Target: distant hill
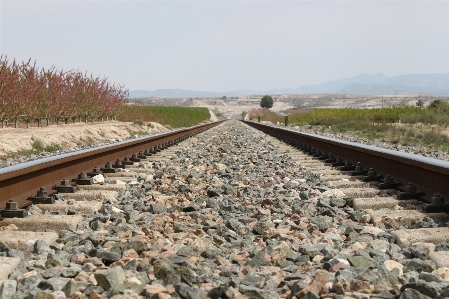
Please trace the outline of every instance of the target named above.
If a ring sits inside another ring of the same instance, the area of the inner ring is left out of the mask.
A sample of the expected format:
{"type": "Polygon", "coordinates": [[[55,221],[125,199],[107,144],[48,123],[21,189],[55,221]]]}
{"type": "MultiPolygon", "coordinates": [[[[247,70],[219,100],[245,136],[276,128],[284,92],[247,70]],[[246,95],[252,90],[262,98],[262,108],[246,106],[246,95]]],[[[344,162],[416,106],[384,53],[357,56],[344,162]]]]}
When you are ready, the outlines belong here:
{"type": "Polygon", "coordinates": [[[212,92],[196,91],[192,91],[180,89],[158,89],[153,91],[143,90],[133,90],[129,92],[129,98],[142,98],[146,97],[169,98],[184,98],[207,97],[218,97],[227,96],[232,97],[236,96],[243,95],[242,93],[232,92],[212,92]]]}
{"type": "Polygon", "coordinates": [[[167,98],[183,98],[206,97],[221,97],[225,95],[229,97],[239,96],[253,94],[297,94],[320,93],[359,94],[397,94],[418,94],[422,93],[439,96],[449,95],[449,74],[411,74],[389,77],[381,73],[370,75],[364,74],[354,77],[330,81],[320,84],[299,86],[298,88],[290,88],[276,89],[261,91],[243,89],[227,92],[215,92],[193,91],[178,89],[158,89],[153,91],[141,90],[130,91],[130,98],[150,97],[167,98]]]}
{"type": "Polygon", "coordinates": [[[316,85],[310,85],[302,86],[296,89],[298,91],[301,93],[338,93],[342,89],[349,85],[354,84],[362,84],[379,85],[384,84],[388,77],[380,73],[372,75],[362,74],[356,77],[347,78],[338,80],[335,80],[320,84],[316,85]]]}
{"type": "Polygon", "coordinates": [[[268,91],[273,94],[290,93],[329,93],[352,94],[396,94],[408,94],[423,93],[435,95],[449,95],[449,74],[412,74],[389,77],[381,73],[370,75],[364,74],[354,77],[326,82],[321,84],[302,86],[294,89],[288,88],[268,91]]]}

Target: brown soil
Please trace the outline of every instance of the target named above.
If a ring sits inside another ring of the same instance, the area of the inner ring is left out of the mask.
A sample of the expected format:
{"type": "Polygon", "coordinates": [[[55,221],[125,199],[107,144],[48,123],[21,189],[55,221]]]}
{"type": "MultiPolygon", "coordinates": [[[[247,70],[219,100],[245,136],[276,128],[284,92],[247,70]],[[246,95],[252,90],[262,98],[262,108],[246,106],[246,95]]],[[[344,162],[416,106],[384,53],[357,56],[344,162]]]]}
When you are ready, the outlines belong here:
{"type": "Polygon", "coordinates": [[[61,148],[66,149],[74,148],[83,145],[109,141],[120,141],[130,137],[166,131],[168,130],[158,123],[150,122],[143,125],[138,125],[128,122],[109,121],[107,122],[66,124],[58,125],[52,125],[48,127],[12,128],[8,128],[0,129],[0,159],[4,159],[15,154],[20,153],[20,151],[32,149],[32,145],[36,140],[44,146],[57,145],[61,148]]]}

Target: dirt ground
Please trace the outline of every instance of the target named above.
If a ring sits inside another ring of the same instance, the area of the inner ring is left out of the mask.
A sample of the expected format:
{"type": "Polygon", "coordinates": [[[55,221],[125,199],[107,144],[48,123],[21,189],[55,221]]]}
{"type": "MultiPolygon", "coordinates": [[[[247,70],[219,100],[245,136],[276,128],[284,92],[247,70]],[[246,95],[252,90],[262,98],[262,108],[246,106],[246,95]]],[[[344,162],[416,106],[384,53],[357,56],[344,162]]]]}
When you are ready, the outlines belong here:
{"type": "Polygon", "coordinates": [[[216,115],[212,109],[209,109],[209,112],[211,116],[210,119],[210,121],[218,121],[218,119],[216,115]]]}
{"type": "MultiPolygon", "coordinates": [[[[226,117],[228,117],[232,119],[241,119],[242,112],[249,112],[251,109],[256,108],[254,109],[260,108],[260,106],[258,102],[257,104],[249,106],[248,105],[242,106],[234,106],[212,105],[201,105],[201,107],[206,107],[211,111],[216,109],[226,117]]],[[[280,112],[294,107],[286,103],[279,101],[275,101],[273,107],[269,109],[276,112],[280,112]]]]}
{"type": "Polygon", "coordinates": [[[159,132],[167,131],[166,128],[158,123],[150,122],[143,125],[137,125],[129,122],[107,121],[109,122],[85,123],[81,123],[64,125],[52,125],[48,127],[14,128],[8,128],[0,129],[0,159],[4,159],[12,154],[16,154],[24,150],[32,149],[32,144],[38,142],[44,146],[52,146],[56,145],[64,149],[76,148],[84,144],[90,144],[109,141],[120,141],[133,136],[138,136],[146,134],[153,134],[159,132]]]}

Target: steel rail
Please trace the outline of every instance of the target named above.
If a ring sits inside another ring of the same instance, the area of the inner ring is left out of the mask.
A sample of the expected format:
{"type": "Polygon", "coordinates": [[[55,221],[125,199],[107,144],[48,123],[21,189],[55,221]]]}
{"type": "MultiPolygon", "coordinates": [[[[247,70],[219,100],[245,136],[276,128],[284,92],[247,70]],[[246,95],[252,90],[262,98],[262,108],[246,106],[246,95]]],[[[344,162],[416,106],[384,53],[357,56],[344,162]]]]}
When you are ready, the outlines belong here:
{"type": "Polygon", "coordinates": [[[422,197],[427,201],[436,193],[440,193],[446,200],[449,199],[449,162],[407,153],[351,142],[345,141],[333,138],[301,132],[286,128],[281,128],[254,122],[244,121],[247,124],[266,133],[277,135],[306,144],[329,154],[332,153],[335,157],[341,156],[343,160],[348,160],[354,163],[361,162],[365,170],[369,168],[374,168],[377,174],[390,175],[394,177],[395,181],[400,181],[402,184],[401,190],[407,183],[412,182],[420,190],[424,191],[426,195],[422,197]]]}
{"type": "Polygon", "coordinates": [[[51,190],[52,186],[60,183],[61,179],[75,177],[81,172],[91,172],[96,165],[102,167],[108,162],[113,162],[117,159],[122,159],[147,148],[208,129],[224,122],[220,121],[170,131],[123,141],[112,144],[63,154],[27,162],[0,169],[0,204],[3,208],[6,202],[12,199],[18,202],[20,207],[29,206],[28,196],[36,194],[37,190],[41,187],[51,190]]]}

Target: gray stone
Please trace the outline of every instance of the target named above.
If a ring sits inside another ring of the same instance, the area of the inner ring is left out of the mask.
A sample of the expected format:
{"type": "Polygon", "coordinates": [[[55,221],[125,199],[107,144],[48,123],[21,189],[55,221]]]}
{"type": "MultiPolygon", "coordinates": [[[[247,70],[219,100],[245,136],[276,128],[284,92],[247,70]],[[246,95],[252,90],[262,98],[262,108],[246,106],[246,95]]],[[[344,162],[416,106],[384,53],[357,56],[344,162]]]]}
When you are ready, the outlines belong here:
{"type": "Polygon", "coordinates": [[[219,210],[219,204],[217,200],[213,198],[208,198],[206,201],[206,208],[211,208],[215,210],[219,210]]]}
{"type": "Polygon", "coordinates": [[[69,279],[65,278],[54,277],[45,281],[41,281],[37,286],[38,288],[42,290],[59,291],[66,285],[69,279]]]}
{"type": "Polygon", "coordinates": [[[330,206],[335,207],[340,207],[340,208],[345,206],[346,205],[346,201],[342,198],[331,198],[330,201],[330,206]]]}
{"type": "Polygon", "coordinates": [[[414,289],[408,288],[401,293],[399,299],[431,299],[432,297],[427,296],[420,293],[414,289]]]}
{"type": "Polygon", "coordinates": [[[252,261],[249,261],[247,265],[250,267],[257,267],[264,266],[268,266],[271,264],[266,260],[265,255],[265,250],[263,249],[259,251],[258,251],[251,260],[252,261]]]}
{"type": "Polygon", "coordinates": [[[153,263],[153,267],[156,278],[163,280],[167,279],[170,275],[176,272],[173,265],[169,263],[162,260],[157,260],[153,263]]]}
{"type": "Polygon", "coordinates": [[[25,258],[24,253],[21,251],[13,249],[12,249],[8,251],[7,256],[10,257],[18,258],[22,260],[26,259],[25,258]]]}
{"type": "Polygon", "coordinates": [[[63,260],[58,254],[54,253],[48,253],[47,258],[46,264],[46,268],[50,268],[56,266],[62,266],[64,265],[64,261],[63,260]]]}
{"type": "Polygon", "coordinates": [[[415,282],[413,283],[409,283],[405,284],[401,287],[401,291],[403,291],[407,289],[413,289],[426,296],[428,296],[431,298],[435,298],[438,294],[437,290],[433,287],[425,283],[415,282]]]}
{"type": "Polygon", "coordinates": [[[96,219],[93,220],[89,222],[89,226],[93,231],[97,231],[102,229],[103,228],[103,224],[100,220],[96,219]]]}
{"type": "Polygon", "coordinates": [[[41,240],[37,240],[34,245],[34,253],[37,254],[43,254],[47,253],[51,251],[51,249],[47,244],[45,241],[41,240]]]}
{"type": "Polygon", "coordinates": [[[189,283],[192,284],[192,283],[196,283],[197,278],[197,274],[192,270],[182,266],[178,266],[174,269],[176,270],[176,274],[180,275],[181,277],[189,283]]]}
{"type": "Polygon", "coordinates": [[[120,260],[121,256],[121,255],[115,252],[114,252],[101,249],[96,251],[96,257],[97,257],[102,260],[108,262],[112,262],[120,260]]]}
{"type": "Polygon", "coordinates": [[[337,271],[335,275],[337,277],[342,277],[344,279],[349,282],[355,278],[355,273],[349,269],[341,269],[337,271]]]}
{"type": "Polygon", "coordinates": [[[267,222],[263,221],[259,221],[254,225],[253,230],[253,232],[259,235],[267,236],[266,235],[268,234],[269,224],[267,222]]]}
{"type": "Polygon", "coordinates": [[[265,280],[265,278],[261,276],[253,274],[248,274],[247,276],[246,274],[241,283],[248,286],[256,286],[264,282],[265,280]]]}
{"type": "Polygon", "coordinates": [[[181,222],[174,222],[173,224],[173,228],[175,232],[175,233],[186,232],[188,231],[188,227],[181,222]]]}
{"type": "Polygon", "coordinates": [[[182,280],[180,275],[176,274],[170,274],[164,282],[167,285],[177,285],[181,284],[181,280],[182,280]]]}
{"type": "Polygon", "coordinates": [[[434,271],[437,268],[434,262],[430,260],[422,260],[418,258],[413,258],[415,259],[410,259],[402,260],[398,261],[403,265],[404,265],[403,271],[406,272],[411,271],[422,272],[422,271],[430,273],[434,271]]]}
{"type": "Polygon", "coordinates": [[[17,281],[15,280],[8,280],[10,279],[6,280],[1,284],[0,291],[0,298],[6,299],[10,299],[13,298],[14,294],[16,293],[17,285],[17,281]]]}
{"type": "Polygon", "coordinates": [[[244,225],[237,220],[233,218],[230,218],[226,223],[226,227],[227,227],[237,233],[244,230],[244,225]]]}
{"type": "Polygon", "coordinates": [[[379,279],[376,283],[377,285],[386,286],[393,288],[399,284],[398,275],[391,274],[395,271],[391,271],[389,274],[381,275],[379,279]]]}
{"type": "Polygon", "coordinates": [[[168,257],[167,261],[172,264],[182,264],[188,260],[188,258],[183,256],[178,256],[180,255],[173,254],[168,257]]]}
{"type": "Polygon", "coordinates": [[[325,249],[323,244],[316,244],[314,245],[301,245],[299,248],[299,252],[311,258],[311,259],[315,257],[317,255],[321,254],[321,250],[325,249]]]}
{"type": "Polygon", "coordinates": [[[69,296],[75,292],[79,291],[78,290],[78,287],[75,281],[76,280],[71,279],[62,287],[61,291],[67,296],[69,296]]]}
{"type": "Polygon", "coordinates": [[[167,208],[163,206],[161,206],[154,204],[150,204],[150,212],[154,214],[163,214],[167,213],[167,208]]]}
{"type": "Polygon", "coordinates": [[[95,278],[97,281],[99,286],[101,286],[104,290],[108,290],[113,286],[121,284],[126,278],[125,274],[121,266],[117,266],[109,269],[96,271],[94,274],[95,278]]]}
{"type": "Polygon", "coordinates": [[[126,250],[130,249],[134,249],[138,254],[140,254],[147,249],[145,243],[139,240],[133,240],[126,244],[126,245],[124,249],[126,250]]]}
{"type": "Polygon", "coordinates": [[[449,298],[449,288],[447,288],[443,290],[442,291],[439,295],[439,296],[436,297],[436,299],[442,299],[449,298]]]}
{"type": "Polygon", "coordinates": [[[377,294],[371,294],[370,298],[375,299],[394,299],[398,297],[386,291],[384,291],[377,294]]]}
{"type": "Polygon", "coordinates": [[[210,197],[217,197],[221,194],[221,190],[220,190],[217,188],[209,188],[206,193],[210,197]]]}
{"type": "Polygon", "coordinates": [[[195,255],[195,252],[193,248],[189,246],[186,246],[182,247],[178,250],[177,255],[185,257],[187,257],[195,255]]]}
{"type": "Polygon", "coordinates": [[[439,282],[440,280],[440,278],[433,274],[425,272],[421,272],[420,274],[419,272],[419,279],[423,280],[427,282],[439,282]]]}
{"type": "Polygon", "coordinates": [[[93,285],[89,285],[84,289],[83,294],[90,296],[94,291],[99,294],[103,293],[105,291],[102,287],[93,285]]]}
{"type": "Polygon", "coordinates": [[[213,259],[217,257],[219,254],[220,256],[220,251],[218,250],[206,250],[202,252],[201,251],[201,256],[204,258],[209,259],[213,259]]]}
{"type": "Polygon", "coordinates": [[[352,257],[348,257],[348,261],[349,261],[351,265],[357,268],[366,269],[371,268],[375,268],[377,267],[377,263],[371,258],[364,256],[350,256],[352,257]]]}
{"type": "Polygon", "coordinates": [[[310,218],[310,222],[318,226],[319,230],[323,232],[329,228],[333,225],[333,218],[328,216],[316,216],[310,218]]]}
{"type": "Polygon", "coordinates": [[[183,298],[188,299],[199,299],[198,290],[196,290],[189,286],[185,284],[179,284],[181,285],[176,285],[175,288],[176,292],[183,298]]]}
{"type": "Polygon", "coordinates": [[[277,260],[275,264],[277,266],[281,268],[282,269],[287,267],[294,266],[295,264],[294,262],[286,260],[277,260]]]}
{"type": "Polygon", "coordinates": [[[241,284],[238,288],[238,291],[249,298],[254,299],[258,298],[269,299],[278,299],[279,295],[274,291],[267,290],[241,284]]]}
{"type": "Polygon", "coordinates": [[[145,284],[140,284],[136,282],[128,281],[125,282],[117,285],[114,285],[109,289],[108,294],[109,297],[121,294],[125,294],[129,290],[136,294],[140,294],[145,286],[145,284]]]}
{"type": "Polygon", "coordinates": [[[320,297],[319,295],[312,291],[310,291],[302,298],[305,299],[319,299],[320,297]]]}
{"type": "Polygon", "coordinates": [[[133,271],[137,271],[137,269],[140,263],[138,259],[134,259],[130,261],[122,268],[126,271],[127,270],[133,271]]]}

